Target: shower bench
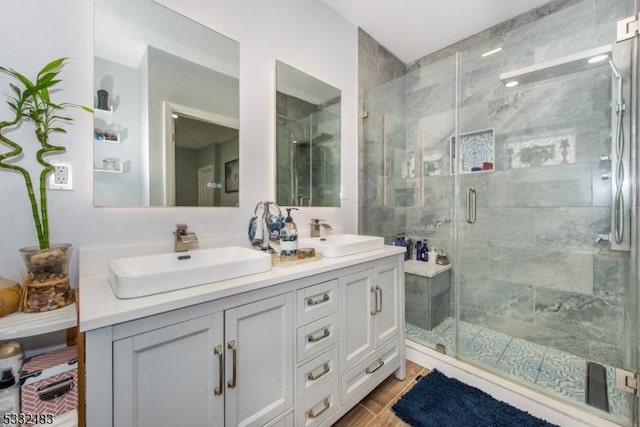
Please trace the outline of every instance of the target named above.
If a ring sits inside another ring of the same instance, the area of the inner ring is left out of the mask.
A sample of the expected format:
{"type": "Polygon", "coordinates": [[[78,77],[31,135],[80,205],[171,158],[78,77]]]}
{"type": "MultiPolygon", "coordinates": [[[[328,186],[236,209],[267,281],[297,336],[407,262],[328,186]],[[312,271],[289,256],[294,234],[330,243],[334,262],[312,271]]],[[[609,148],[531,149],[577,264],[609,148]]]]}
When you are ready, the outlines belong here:
{"type": "Polygon", "coordinates": [[[426,330],[431,330],[436,327],[449,317],[451,297],[451,287],[450,283],[451,265],[441,265],[418,261],[410,260],[405,262],[405,321],[426,330]]]}

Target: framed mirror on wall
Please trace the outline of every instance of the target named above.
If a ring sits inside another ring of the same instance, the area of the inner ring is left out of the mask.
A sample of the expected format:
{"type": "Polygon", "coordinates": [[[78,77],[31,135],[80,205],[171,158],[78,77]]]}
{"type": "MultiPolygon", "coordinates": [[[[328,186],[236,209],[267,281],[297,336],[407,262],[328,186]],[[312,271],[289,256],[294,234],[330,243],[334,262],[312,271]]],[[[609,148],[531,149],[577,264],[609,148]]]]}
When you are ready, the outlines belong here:
{"type": "Polygon", "coordinates": [[[94,77],[95,91],[94,150],[94,205],[99,206],[174,206],[233,207],[239,204],[239,43],[150,0],[95,0],[95,30],[94,77]],[[228,192],[225,165],[234,161],[236,166],[232,190],[228,192]]]}
{"type": "Polygon", "coordinates": [[[339,207],[341,182],[340,174],[341,158],[341,91],[326,83],[282,62],[277,61],[276,66],[276,200],[279,205],[298,206],[339,207]]]}

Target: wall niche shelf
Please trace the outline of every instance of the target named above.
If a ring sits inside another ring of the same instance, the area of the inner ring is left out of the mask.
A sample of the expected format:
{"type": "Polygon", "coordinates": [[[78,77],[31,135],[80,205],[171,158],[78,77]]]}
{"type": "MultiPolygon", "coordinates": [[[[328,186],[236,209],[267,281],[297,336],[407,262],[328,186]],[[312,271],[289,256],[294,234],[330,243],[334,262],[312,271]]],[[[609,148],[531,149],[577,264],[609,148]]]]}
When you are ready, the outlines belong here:
{"type": "Polygon", "coordinates": [[[94,137],[94,142],[101,143],[118,144],[122,143],[120,134],[116,134],[116,138],[115,140],[109,139],[99,139],[94,137]]]}
{"type": "Polygon", "coordinates": [[[94,108],[94,116],[97,117],[107,118],[111,118],[113,114],[113,106],[109,106],[109,110],[94,108]]]}
{"type": "Polygon", "coordinates": [[[108,169],[95,167],[93,171],[97,173],[116,174],[122,174],[130,172],[130,161],[122,161],[118,168],[112,169],[108,169]]]}

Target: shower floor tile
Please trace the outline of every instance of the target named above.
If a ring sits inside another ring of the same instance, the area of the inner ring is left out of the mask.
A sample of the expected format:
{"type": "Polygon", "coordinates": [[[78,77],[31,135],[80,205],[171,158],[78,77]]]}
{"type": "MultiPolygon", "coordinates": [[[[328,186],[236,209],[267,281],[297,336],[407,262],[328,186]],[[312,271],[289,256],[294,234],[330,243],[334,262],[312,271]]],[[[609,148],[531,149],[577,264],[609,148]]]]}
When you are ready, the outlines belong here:
{"type": "Polygon", "coordinates": [[[470,358],[489,367],[498,368],[499,364],[499,360],[511,340],[511,337],[486,329],[482,329],[470,340],[462,339],[460,343],[460,356],[463,358],[470,358]]]}
{"type": "Polygon", "coordinates": [[[528,382],[535,383],[538,377],[544,356],[546,347],[517,338],[513,338],[509,343],[499,360],[497,366],[499,370],[504,372],[511,376],[523,379],[528,382]]]}
{"type": "Polygon", "coordinates": [[[536,383],[544,389],[554,394],[566,396],[578,402],[585,402],[586,367],[586,363],[585,359],[565,353],[559,351],[554,349],[550,349],[545,354],[536,383]]]}
{"type": "MultiPolygon", "coordinates": [[[[461,359],[485,366],[489,369],[532,385],[550,394],[573,400],[578,406],[585,407],[586,389],[586,360],[565,352],[510,336],[484,327],[462,321],[458,324],[461,348],[458,353],[461,359]]],[[[439,344],[445,345],[447,354],[454,354],[456,326],[455,318],[448,318],[430,332],[407,323],[405,327],[407,338],[433,349],[439,344]]],[[[605,366],[607,370],[607,384],[610,414],[629,419],[632,413],[632,397],[615,388],[615,367],[605,366]]]]}

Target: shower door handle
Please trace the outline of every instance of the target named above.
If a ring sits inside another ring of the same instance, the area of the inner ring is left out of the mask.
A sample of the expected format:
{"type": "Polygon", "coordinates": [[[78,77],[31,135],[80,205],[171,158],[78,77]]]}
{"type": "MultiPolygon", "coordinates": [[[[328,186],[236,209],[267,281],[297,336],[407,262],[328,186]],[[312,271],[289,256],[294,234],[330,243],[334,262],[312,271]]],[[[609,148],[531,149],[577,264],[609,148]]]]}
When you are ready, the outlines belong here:
{"type": "Polygon", "coordinates": [[[466,219],[467,223],[472,224],[476,222],[476,191],[473,187],[469,187],[467,191],[466,198],[466,219]]]}

